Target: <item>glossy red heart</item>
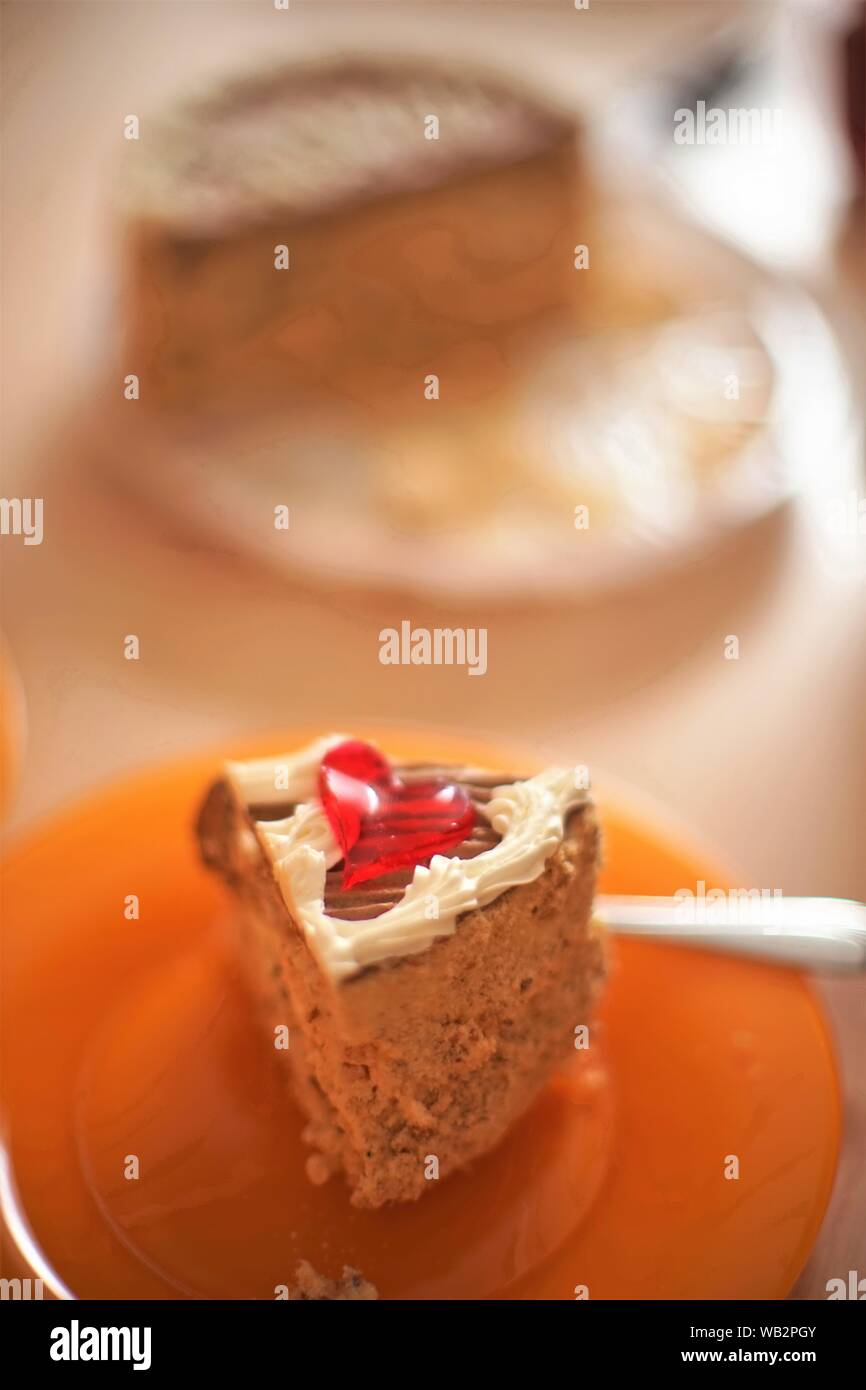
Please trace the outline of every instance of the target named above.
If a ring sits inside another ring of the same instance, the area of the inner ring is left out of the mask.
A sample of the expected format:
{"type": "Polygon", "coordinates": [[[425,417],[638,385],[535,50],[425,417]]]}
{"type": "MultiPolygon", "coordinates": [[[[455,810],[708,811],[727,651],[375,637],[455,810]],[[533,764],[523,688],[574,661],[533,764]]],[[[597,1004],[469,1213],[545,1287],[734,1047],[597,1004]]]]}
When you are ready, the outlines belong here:
{"type": "Polygon", "coordinates": [[[343,890],[402,868],[427,865],[435,854],[448,853],[468,837],[475,823],[475,809],[466,791],[456,783],[440,779],[404,783],[393,771],[387,760],[372,746],[357,740],[348,740],[330,749],[320,764],[319,787],[321,801],[344,858],[343,890]]]}

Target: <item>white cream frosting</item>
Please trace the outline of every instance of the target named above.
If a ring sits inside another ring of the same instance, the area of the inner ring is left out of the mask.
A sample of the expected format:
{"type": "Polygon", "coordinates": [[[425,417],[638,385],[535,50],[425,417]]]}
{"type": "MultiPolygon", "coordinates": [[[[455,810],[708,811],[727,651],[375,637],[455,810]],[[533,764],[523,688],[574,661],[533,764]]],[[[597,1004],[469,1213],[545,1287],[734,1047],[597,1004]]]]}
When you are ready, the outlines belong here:
{"type": "MultiPolygon", "coordinates": [[[[543,872],[546,861],[562,841],[567,813],[585,799],[585,792],[577,787],[574,772],[556,766],[528,779],[493,788],[490,802],[481,810],[501,839],[495,846],[470,859],[435,855],[428,867],[418,866],[400,901],[378,917],[353,922],[329,916],[324,909],[325,875],[343,857],[318,798],[318,769],[325,752],[348,736],[335,734],[316,741],[294,754],[242,763],[228,763],[225,772],[244,804],[298,803],[292,815],[281,821],[256,822],[256,831],[269,856],[287,908],[302,929],[323,970],[337,982],[347,979],[368,965],[426,950],[438,938],[454,934],[459,916],[487,904],[512,887],[532,882],[543,872]]],[[[473,769],[461,769],[461,775],[471,779],[473,769]]]]}

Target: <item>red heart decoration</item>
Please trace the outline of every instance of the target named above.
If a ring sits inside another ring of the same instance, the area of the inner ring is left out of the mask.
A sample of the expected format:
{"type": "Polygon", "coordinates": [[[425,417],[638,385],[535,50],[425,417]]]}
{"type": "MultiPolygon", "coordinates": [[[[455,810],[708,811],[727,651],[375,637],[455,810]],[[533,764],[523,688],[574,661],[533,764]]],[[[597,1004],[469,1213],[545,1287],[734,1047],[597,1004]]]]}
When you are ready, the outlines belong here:
{"type": "Polygon", "coordinates": [[[432,856],[450,851],[468,837],[475,823],[475,810],[467,793],[458,784],[440,779],[404,783],[393,771],[387,760],[374,748],[359,740],[348,740],[330,749],[320,763],[319,788],[321,801],[344,858],[343,890],[405,867],[429,864],[432,856]]]}

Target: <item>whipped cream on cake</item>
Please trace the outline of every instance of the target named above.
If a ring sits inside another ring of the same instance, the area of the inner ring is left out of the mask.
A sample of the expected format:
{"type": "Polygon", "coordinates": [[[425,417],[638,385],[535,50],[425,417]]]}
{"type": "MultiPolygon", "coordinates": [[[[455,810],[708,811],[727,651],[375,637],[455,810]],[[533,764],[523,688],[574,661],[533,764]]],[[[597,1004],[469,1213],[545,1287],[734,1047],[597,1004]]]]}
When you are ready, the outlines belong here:
{"type": "MultiPolygon", "coordinates": [[[[534,881],[562,839],[566,815],[587,798],[585,791],[576,788],[574,771],[554,767],[532,778],[494,786],[488,803],[481,810],[500,840],[470,860],[435,855],[428,866],[418,865],[399,902],[369,921],[350,921],[328,914],[324,906],[326,872],[342,860],[342,852],[316,794],[317,773],[324,753],[344,741],[344,735],[332,734],[293,754],[226,765],[226,773],[239,797],[248,805],[277,805],[290,801],[297,803],[291,815],[276,821],[255,821],[255,830],[269,854],[287,908],[302,928],[322,967],[337,981],[385,959],[425,951],[437,938],[454,933],[460,915],[484,905],[515,886],[534,881]]],[[[473,769],[459,769],[463,780],[472,778],[473,769]]],[[[475,776],[489,777],[489,772],[475,770],[475,776]]]]}

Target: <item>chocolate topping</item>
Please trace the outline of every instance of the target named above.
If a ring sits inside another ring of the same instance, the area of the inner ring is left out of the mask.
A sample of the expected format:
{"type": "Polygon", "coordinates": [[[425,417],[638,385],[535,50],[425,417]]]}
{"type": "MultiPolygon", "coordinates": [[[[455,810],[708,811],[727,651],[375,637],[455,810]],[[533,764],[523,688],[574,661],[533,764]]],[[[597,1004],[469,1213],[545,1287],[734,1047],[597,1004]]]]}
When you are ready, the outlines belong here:
{"type": "MultiPolygon", "coordinates": [[[[399,903],[406,888],[412,881],[414,870],[406,869],[367,882],[347,891],[342,891],[342,861],[327,872],[324,903],[328,915],[346,920],[372,920],[399,903]]],[[[225,825],[232,815],[234,795],[227,781],[219,780],[212,785],[198,815],[197,830],[203,861],[232,881],[236,874],[225,856],[225,825]]],[[[394,771],[405,780],[443,777],[465,787],[477,811],[489,803],[494,788],[522,780],[514,775],[495,772],[484,773],[446,764],[413,764],[395,765],[394,771]]],[[[483,814],[479,814],[471,835],[452,852],[453,857],[470,859],[498,844],[501,838],[483,814]]],[[[289,818],[298,803],[286,801],[281,803],[250,804],[242,808],[251,832],[256,822],[267,823],[289,818]]],[[[589,804],[588,799],[575,807],[570,816],[580,816],[589,804]]]]}
{"type": "MultiPolygon", "coordinates": [[[[347,891],[341,889],[342,861],[326,874],[325,907],[328,915],[347,920],[367,920],[377,917],[398,903],[413,877],[414,869],[404,869],[375,879],[347,891]]],[[[395,772],[406,781],[447,777],[465,788],[477,810],[490,801],[493,788],[518,780],[514,776],[495,773],[477,774],[471,778],[459,776],[460,769],[438,764],[395,765],[395,772]]],[[[470,836],[452,852],[453,857],[468,859],[494,847],[501,838],[483,815],[479,815],[470,836]]],[[[251,805],[246,809],[251,822],[265,822],[285,819],[295,811],[295,803],[287,802],[279,804],[251,805]]]]}

